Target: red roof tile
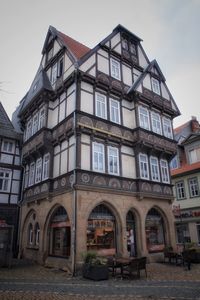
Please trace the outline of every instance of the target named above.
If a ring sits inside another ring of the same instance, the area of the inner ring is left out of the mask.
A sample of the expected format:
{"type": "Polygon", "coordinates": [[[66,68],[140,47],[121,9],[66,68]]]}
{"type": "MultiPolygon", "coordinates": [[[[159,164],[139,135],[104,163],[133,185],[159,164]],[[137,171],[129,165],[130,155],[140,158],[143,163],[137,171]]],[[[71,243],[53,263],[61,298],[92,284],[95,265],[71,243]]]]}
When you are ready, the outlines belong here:
{"type": "Polygon", "coordinates": [[[186,173],[186,172],[193,171],[199,169],[200,169],[200,162],[196,162],[198,163],[194,163],[189,165],[190,164],[185,164],[180,167],[181,168],[171,170],[171,176],[174,176],[186,173]]]}
{"type": "Polygon", "coordinates": [[[79,59],[83,56],[88,52],[91,50],[91,49],[75,40],[70,37],[66,35],[61,32],[59,32],[59,35],[62,40],[64,43],[70,50],[77,59],[79,59]]]}
{"type": "Polygon", "coordinates": [[[177,134],[178,133],[186,127],[188,126],[191,121],[189,121],[183,124],[178,127],[174,128],[174,133],[177,134]]]}

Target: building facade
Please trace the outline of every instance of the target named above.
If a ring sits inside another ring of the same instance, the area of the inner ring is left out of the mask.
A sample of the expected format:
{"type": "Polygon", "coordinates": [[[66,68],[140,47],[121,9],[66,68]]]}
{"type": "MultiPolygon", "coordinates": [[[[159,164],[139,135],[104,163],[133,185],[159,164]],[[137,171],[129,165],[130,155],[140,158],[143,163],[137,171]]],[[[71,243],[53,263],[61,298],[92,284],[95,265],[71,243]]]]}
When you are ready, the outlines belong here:
{"type": "Polygon", "coordinates": [[[169,91],[162,73],[156,61],[150,62],[141,44],[142,40],[119,24],[109,35],[92,50],[50,26],[44,44],[41,63],[30,89],[18,107],[17,114],[24,129],[24,138],[22,154],[24,171],[23,202],[21,208],[21,254],[27,257],[36,259],[40,262],[59,263],[67,265],[73,272],[82,261],[82,254],[90,249],[106,255],[117,253],[124,255],[146,255],[151,260],[157,259],[161,254],[165,244],[175,244],[175,234],[171,226],[173,219],[171,208],[173,193],[169,173],[169,162],[176,152],[176,142],[173,137],[172,119],[180,113],[169,91]],[[130,232],[134,232],[134,238],[130,237],[130,232]]]}
{"type": "Polygon", "coordinates": [[[14,227],[13,250],[15,256],[17,253],[17,245],[18,223],[19,210],[18,203],[20,199],[21,171],[20,147],[21,139],[21,135],[16,132],[3,107],[0,101],[0,221],[2,224],[13,225],[14,227]]]}
{"type": "Polygon", "coordinates": [[[172,181],[174,185],[174,193],[176,197],[173,204],[175,217],[176,235],[177,243],[180,244],[193,242],[198,245],[200,245],[200,189],[199,191],[200,183],[200,125],[198,121],[194,116],[190,121],[175,129],[174,131],[175,137],[178,142],[178,153],[171,162],[171,169],[172,181]]]}

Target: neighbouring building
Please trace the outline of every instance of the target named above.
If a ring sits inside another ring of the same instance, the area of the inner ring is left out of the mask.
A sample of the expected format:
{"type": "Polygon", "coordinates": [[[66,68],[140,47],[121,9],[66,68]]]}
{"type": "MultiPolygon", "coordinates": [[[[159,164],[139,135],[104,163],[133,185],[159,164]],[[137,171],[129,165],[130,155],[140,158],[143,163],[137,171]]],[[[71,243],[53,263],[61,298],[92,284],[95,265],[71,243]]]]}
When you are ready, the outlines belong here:
{"type": "Polygon", "coordinates": [[[20,147],[22,136],[16,131],[11,122],[3,107],[2,103],[0,101],[0,222],[4,227],[4,223],[5,224],[14,226],[13,243],[13,252],[15,256],[17,253],[17,241],[19,214],[19,208],[18,203],[20,199],[21,170],[20,147]]]}
{"type": "Polygon", "coordinates": [[[174,136],[178,143],[178,152],[171,163],[171,171],[172,181],[174,185],[174,190],[175,200],[173,204],[175,217],[176,233],[177,243],[180,244],[194,242],[200,246],[200,174],[200,125],[196,117],[192,117],[192,119],[174,130],[174,136]]]}
{"type": "Polygon", "coordinates": [[[119,253],[123,255],[130,255],[130,232],[134,233],[134,244],[132,253],[148,256],[149,261],[160,258],[165,244],[176,245],[171,206],[173,199],[173,191],[169,171],[169,162],[176,153],[176,142],[173,136],[172,119],[180,114],[175,102],[166,84],[165,79],[156,60],[150,62],[141,44],[141,39],[119,24],[111,34],[92,49],[89,48],[50,26],[43,46],[41,64],[29,90],[17,109],[17,114],[24,131],[22,159],[24,169],[23,200],[21,207],[21,233],[20,252],[24,257],[36,259],[40,263],[67,265],[73,272],[82,261],[82,254],[88,250],[94,250],[102,254],[119,253]]]}

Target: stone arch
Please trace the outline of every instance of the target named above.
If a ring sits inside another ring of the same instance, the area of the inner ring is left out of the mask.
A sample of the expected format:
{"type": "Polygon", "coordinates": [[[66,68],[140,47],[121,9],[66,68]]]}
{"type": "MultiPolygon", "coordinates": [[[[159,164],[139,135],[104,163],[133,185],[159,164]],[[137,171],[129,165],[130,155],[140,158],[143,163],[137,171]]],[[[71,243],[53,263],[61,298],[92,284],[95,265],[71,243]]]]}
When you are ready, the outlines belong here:
{"type": "MultiPolygon", "coordinates": [[[[37,216],[37,214],[35,210],[34,209],[30,209],[26,215],[23,222],[21,230],[22,234],[21,239],[21,245],[28,245],[30,241],[28,232],[30,228],[30,223],[32,226],[32,231],[33,229],[32,236],[33,234],[32,240],[34,244],[34,231],[35,223],[38,223],[37,216]]],[[[23,252],[23,248],[21,251],[23,252]]]]}

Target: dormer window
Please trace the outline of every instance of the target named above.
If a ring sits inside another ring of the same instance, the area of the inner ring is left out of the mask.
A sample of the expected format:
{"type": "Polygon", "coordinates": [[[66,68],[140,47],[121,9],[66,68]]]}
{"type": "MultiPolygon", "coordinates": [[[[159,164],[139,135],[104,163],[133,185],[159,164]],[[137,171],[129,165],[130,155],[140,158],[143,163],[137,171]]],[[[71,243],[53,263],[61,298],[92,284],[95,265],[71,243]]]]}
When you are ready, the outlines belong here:
{"type": "Polygon", "coordinates": [[[136,47],[134,43],[132,42],[130,42],[129,48],[130,46],[130,51],[132,54],[136,55],[136,47]]]}
{"type": "Polygon", "coordinates": [[[161,94],[160,91],[160,85],[158,80],[154,78],[151,79],[152,84],[152,88],[153,92],[159,95],[161,94]]]}
{"type": "Polygon", "coordinates": [[[57,78],[61,77],[63,73],[64,69],[64,58],[62,57],[53,65],[51,73],[51,83],[54,84],[56,82],[57,78]]]}
{"type": "Polygon", "coordinates": [[[122,41],[122,47],[126,50],[128,51],[128,43],[127,39],[123,38],[122,41]]]}
{"type": "Polygon", "coordinates": [[[111,76],[116,79],[121,80],[120,66],[120,62],[116,60],[111,58],[111,76]]]}

